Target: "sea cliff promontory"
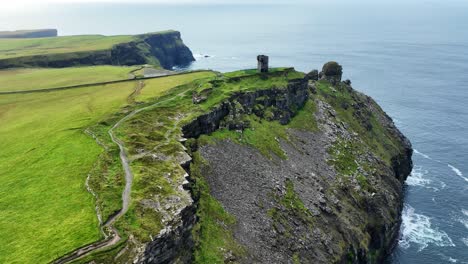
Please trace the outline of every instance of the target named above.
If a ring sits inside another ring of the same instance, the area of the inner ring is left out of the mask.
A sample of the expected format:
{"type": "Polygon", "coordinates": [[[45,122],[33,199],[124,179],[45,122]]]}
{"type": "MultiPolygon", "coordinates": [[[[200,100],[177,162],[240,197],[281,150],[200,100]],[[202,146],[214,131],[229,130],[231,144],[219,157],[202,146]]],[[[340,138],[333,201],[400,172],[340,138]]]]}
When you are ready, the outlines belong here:
{"type": "MultiPolygon", "coordinates": [[[[110,251],[92,253],[82,258],[81,262],[110,263],[260,263],[380,263],[392,252],[399,230],[403,200],[403,184],[412,169],[412,150],[410,142],[395,126],[391,118],[369,97],[355,90],[349,80],[341,81],[342,68],[338,63],[329,62],[320,71],[316,70],[306,74],[290,68],[273,69],[262,73],[250,70],[221,74],[195,81],[175,88],[161,98],[154,107],[124,120],[119,136],[139,181],[134,186],[132,211],[118,225],[126,240],[110,251]]],[[[93,129],[98,130],[109,122],[105,121],[93,129]]],[[[101,176],[97,174],[93,181],[98,181],[101,176]]]]}

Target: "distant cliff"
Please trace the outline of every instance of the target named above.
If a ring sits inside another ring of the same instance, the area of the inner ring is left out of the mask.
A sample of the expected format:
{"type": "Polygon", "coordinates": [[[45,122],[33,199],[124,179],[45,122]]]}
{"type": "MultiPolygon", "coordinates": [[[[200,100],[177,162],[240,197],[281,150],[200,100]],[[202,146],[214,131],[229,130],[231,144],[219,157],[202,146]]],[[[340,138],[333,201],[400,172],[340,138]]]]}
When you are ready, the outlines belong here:
{"type": "Polygon", "coordinates": [[[189,48],[184,44],[178,31],[167,31],[133,36],[131,41],[116,44],[108,49],[44,54],[0,59],[0,69],[20,67],[48,67],[57,68],[77,66],[100,65],[133,65],[150,64],[161,67],[165,69],[171,69],[175,66],[183,66],[189,64],[195,60],[189,48]]]}
{"type": "Polygon", "coordinates": [[[170,69],[175,66],[180,65],[185,65],[195,60],[190,50],[183,42],[181,38],[180,32],[174,31],[168,31],[163,33],[151,33],[137,36],[135,41],[115,45],[110,52],[110,56],[111,64],[116,65],[124,65],[147,64],[159,65],[166,69],[170,69]]]}
{"type": "Polygon", "coordinates": [[[27,30],[7,31],[0,31],[0,38],[35,38],[52,37],[56,37],[58,33],[56,29],[40,29],[36,30],[27,30]]]}

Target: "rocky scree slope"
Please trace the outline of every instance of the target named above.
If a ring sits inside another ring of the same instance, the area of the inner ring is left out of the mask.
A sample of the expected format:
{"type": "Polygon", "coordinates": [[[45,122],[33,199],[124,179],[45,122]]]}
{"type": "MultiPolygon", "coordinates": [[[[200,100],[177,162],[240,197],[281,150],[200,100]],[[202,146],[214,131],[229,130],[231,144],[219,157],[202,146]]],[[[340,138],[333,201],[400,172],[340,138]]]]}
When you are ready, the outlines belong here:
{"type": "Polygon", "coordinates": [[[85,263],[229,263],[380,263],[391,251],[399,231],[403,198],[402,185],[412,168],[410,142],[400,133],[391,120],[371,98],[353,90],[350,80],[341,81],[341,65],[332,64],[323,68],[340,67],[334,70],[313,71],[306,75],[290,69],[280,69],[261,74],[242,71],[201,80],[176,88],[162,98],[166,103],[132,118],[117,132],[125,143],[135,177],[131,209],[117,226],[125,235],[125,242],[116,247],[81,260],[85,263]]]}
{"type": "MultiPolygon", "coordinates": [[[[183,66],[189,64],[195,60],[189,48],[184,44],[179,31],[166,31],[133,36],[133,41],[116,44],[108,49],[77,52],[58,53],[54,53],[43,55],[37,55],[0,59],[0,69],[19,67],[46,67],[57,68],[77,66],[96,65],[136,65],[149,64],[161,67],[165,69],[171,69],[175,66],[183,66]]],[[[59,39],[60,37],[51,39],[59,39]]]]}

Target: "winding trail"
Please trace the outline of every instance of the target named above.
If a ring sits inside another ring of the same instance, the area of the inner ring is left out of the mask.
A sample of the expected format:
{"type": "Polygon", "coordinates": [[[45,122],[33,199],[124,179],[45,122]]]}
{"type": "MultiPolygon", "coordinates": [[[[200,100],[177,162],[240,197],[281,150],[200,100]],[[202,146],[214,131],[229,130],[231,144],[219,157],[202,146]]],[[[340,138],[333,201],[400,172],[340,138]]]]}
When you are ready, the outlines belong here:
{"type": "Polygon", "coordinates": [[[117,144],[120,150],[120,158],[125,174],[125,185],[124,190],[122,193],[122,209],[116,214],[110,217],[106,223],[102,226],[102,230],[107,232],[108,234],[104,240],[98,241],[83,247],[77,249],[69,253],[54,261],[55,264],[62,264],[70,262],[86,256],[97,250],[103,249],[117,244],[121,239],[121,238],[117,230],[113,225],[119,218],[127,212],[131,201],[131,191],[133,180],[133,175],[130,166],[130,162],[127,156],[124,143],[115,135],[115,130],[123,123],[139,113],[157,106],[163,103],[171,101],[187,92],[188,91],[184,91],[171,97],[148,106],[134,110],[114,124],[108,131],[109,135],[113,143],[117,144]]]}

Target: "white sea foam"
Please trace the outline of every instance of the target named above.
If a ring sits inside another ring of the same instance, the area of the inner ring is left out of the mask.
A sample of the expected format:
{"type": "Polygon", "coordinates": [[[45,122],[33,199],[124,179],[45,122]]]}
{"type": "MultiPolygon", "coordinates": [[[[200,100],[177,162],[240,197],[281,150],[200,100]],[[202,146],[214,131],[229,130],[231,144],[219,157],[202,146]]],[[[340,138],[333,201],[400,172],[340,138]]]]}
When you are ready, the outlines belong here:
{"type": "Polygon", "coordinates": [[[461,218],[457,220],[461,223],[468,229],[468,219],[463,219],[461,218]]]}
{"type": "Polygon", "coordinates": [[[215,56],[211,55],[205,54],[196,53],[192,55],[194,56],[193,57],[197,60],[207,58],[211,58],[215,56]]]}
{"type": "Polygon", "coordinates": [[[406,183],[411,186],[426,186],[426,185],[431,183],[431,180],[424,177],[428,174],[428,171],[423,169],[422,166],[415,166],[412,171],[409,177],[407,178],[406,183]]]}
{"type": "Polygon", "coordinates": [[[468,229],[468,210],[463,209],[461,210],[462,212],[462,216],[457,219],[457,220],[462,224],[468,229]]]}
{"type": "Polygon", "coordinates": [[[202,58],[203,56],[203,54],[196,53],[194,54],[193,55],[195,59],[202,58]]]}
{"type": "Polygon", "coordinates": [[[448,185],[444,182],[440,181],[441,187],[443,189],[448,185]]]}
{"type": "Polygon", "coordinates": [[[433,159],[429,156],[425,154],[420,152],[416,149],[413,150],[414,152],[415,153],[427,159],[428,159],[432,160],[433,159]]]}
{"type": "Polygon", "coordinates": [[[468,237],[464,238],[461,238],[461,240],[468,248],[468,237]]]}
{"type": "Polygon", "coordinates": [[[458,261],[458,260],[453,258],[449,256],[447,256],[441,253],[437,254],[442,257],[445,261],[447,261],[451,263],[457,263],[458,261]]]}
{"type": "Polygon", "coordinates": [[[468,178],[464,177],[462,172],[457,168],[453,166],[450,164],[448,164],[448,167],[451,168],[451,169],[455,174],[463,179],[467,182],[468,182],[468,178]]]}
{"type": "Polygon", "coordinates": [[[450,237],[445,232],[440,230],[436,227],[432,227],[431,218],[424,215],[415,213],[414,208],[406,204],[403,211],[402,218],[402,224],[401,231],[402,237],[401,237],[398,245],[406,249],[410,247],[412,243],[415,244],[419,247],[418,251],[420,251],[427,247],[430,243],[440,247],[449,246],[455,246],[450,237]]]}

